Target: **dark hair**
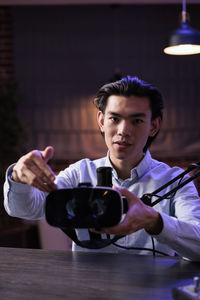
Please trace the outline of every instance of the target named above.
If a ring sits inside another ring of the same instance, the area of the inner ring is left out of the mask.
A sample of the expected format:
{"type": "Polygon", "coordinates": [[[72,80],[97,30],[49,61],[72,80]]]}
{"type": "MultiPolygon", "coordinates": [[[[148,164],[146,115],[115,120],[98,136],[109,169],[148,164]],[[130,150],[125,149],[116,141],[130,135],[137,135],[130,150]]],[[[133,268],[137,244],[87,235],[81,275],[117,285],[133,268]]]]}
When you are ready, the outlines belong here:
{"type": "MultiPolygon", "coordinates": [[[[136,77],[127,76],[118,81],[106,84],[100,88],[94,101],[97,108],[104,114],[105,112],[108,97],[112,95],[120,95],[128,97],[133,96],[146,97],[150,99],[150,105],[152,113],[152,120],[157,119],[155,118],[160,117],[162,121],[164,104],[163,103],[163,98],[161,94],[157,88],[152,85],[145,82],[136,77]]],[[[158,133],[154,137],[149,137],[146,144],[144,148],[144,153],[148,149],[158,133]]]]}

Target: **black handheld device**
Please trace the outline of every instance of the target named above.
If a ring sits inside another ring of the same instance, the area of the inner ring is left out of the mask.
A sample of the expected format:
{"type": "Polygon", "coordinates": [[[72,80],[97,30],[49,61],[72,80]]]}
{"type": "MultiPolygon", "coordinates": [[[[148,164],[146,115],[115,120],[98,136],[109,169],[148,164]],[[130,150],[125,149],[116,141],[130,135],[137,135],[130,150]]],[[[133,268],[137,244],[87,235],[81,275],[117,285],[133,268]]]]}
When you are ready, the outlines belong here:
{"type": "Polygon", "coordinates": [[[125,213],[127,209],[126,200],[122,198],[119,192],[111,188],[112,184],[112,169],[109,167],[101,167],[97,169],[97,187],[92,187],[90,183],[81,183],[75,188],[62,189],[53,191],[47,196],[45,209],[46,219],[49,224],[56,227],[65,228],[93,228],[98,229],[113,226],[119,223],[122,217],[123,213],[125,213]]]}

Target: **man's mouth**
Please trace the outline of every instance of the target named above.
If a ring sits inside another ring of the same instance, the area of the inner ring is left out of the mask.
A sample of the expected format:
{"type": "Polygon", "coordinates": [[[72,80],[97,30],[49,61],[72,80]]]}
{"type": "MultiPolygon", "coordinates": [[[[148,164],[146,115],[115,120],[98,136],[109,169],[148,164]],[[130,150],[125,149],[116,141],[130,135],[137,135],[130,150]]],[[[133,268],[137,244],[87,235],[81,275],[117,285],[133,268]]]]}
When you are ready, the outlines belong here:
{"type": "Polygon", "coordinates": [[[124,149],[122,148],[126,148],[132,145],[128,142],[124,141],[115,141],[114,144],[116,144],[119,148],[124,149]]]}

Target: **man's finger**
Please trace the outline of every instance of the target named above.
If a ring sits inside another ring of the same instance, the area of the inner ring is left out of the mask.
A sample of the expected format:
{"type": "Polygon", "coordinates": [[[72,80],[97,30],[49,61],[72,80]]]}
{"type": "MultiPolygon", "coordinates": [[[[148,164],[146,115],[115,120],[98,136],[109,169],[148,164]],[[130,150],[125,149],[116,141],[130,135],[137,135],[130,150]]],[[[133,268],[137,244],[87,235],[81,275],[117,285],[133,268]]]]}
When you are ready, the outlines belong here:
{"type": "MultiPolygon", "coordinates": [[[[41,170],[40,174],[41,176],[41,172],[46,176],[48,177],[50,181],[54,181],[55,179],[55,175],[51,168],[47,165],[47,161],[53,156],[54,151],[53,147],[48,147],[43,151],[34,151],[30,154],[32,157],[32,162],[41,170]]],[[[28,162],[29,164],[31,163],[29,162],[28,162]]],[[[37,175],[37,172],[36,173],[37,175]]]]}
{"type": "Polygon", "coordinates": [[[137,200],[137,199],[136,195],[132,192],[131,193],[128,189],[121,187],[117,187],[113,186],[113,189],[118,190],[116,191],[120,192],[120,194],[126,198],[129,206],[137,200]]]}
{"type": "Polygon", "coordinates": [[[44,151],[41,151],[42,157],[46,163],[53,157],[54,153],[54,148],[51,146],[47,146],[49,147],[46,147],[44,151]]]}
{"type": "Polygon", "coordinates": [[[100,234],[109,234],[124,235],[129,234],[129,231],[126,223],[127,222],[123,223],[123,220],[120,224],[115,226],[111,227],[104,228],[98,231],[97,231],[94,229],[89,229],[93,232],[100,234]]]}
{"type": "Polygon", "coordinates": [[[44,192],[49,192],[53,190],[57,189],[57,188],[56,184],[52,183],[48,183],[44,180],[40,178],[41,177],[35,175],[31,170],[27,169],[26,170],[23,174],[23,178],[25,179],[25,182],[32,186],[33,186],[44,192]]]}
{"type": "Polygon", "coordinates": [[[126,197],[127,196],[128,197],[129,195],[129,197],[135,194],[131,192],[127,189],[126,188],[113,186],[113,190],[114,189],[120,192],[121,194],[122,195],[126,197]]]}
{"type": "Polygon", "coordinates": [[[29,163],[27,165],[27,169],[31,170],[32,173],[38,175],[36,176],[42,180],[42,181],[47,183],[48,184],[52,184],[52,183],[55,179],[55,175],[48,165],[43,161],[39,160],[41,159],[35,158],[37,159],[33,161],[29,161],[29,163]]]}

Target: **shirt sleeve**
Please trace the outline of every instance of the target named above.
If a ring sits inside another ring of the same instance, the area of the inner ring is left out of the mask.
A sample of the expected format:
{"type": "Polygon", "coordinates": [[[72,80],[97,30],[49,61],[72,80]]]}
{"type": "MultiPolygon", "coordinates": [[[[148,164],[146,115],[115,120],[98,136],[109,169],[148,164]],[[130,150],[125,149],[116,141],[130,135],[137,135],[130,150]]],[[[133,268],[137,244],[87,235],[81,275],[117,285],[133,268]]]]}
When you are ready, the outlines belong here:
{"type": "Polygon", "coordinates": [[[5,209],[10,216],[18,217],[20,218],[32,220],[36,220],[44,217],[44,205],[47,193],[42,192],[35,188],[27,184],[18,183],[12,180],[11,176],[14,165],[11,165],[8,169],[6,173],[6,179],[4,185],[4,205],[5,209]]]}
{"type": "Polygon", "coordinates": [[[175,211],[174,216],[166,214],[167,213],[160,212],[163,222],[163,228],[162,232],[158,235],[152,236],[155,238],[161,243],[166,244],[177,252],[180,256],[196,261],[200,261],[200,199],[197,193],[193,189],[193,185],[190,186],[187,192],[185,192],[184,198],[178,197],[179,199],[175,201],[175,211]]]}
{"type": "MultiPolygon", "coordinates": [[[[45,217],[45,203],[48,193],[42,192],[36,188],[32,187],[27,184],[17,183],[11,179],[13,168],[15,164],[12,164],[7,170],[6,175],[6,179],[4,185],[4,205],[5,209],[10,216],[12,216],[30,220],[36,220],[45,217]]],[[[61,172],[57,177],[55,182],[60,190],[62,188],[77,186],[78,184],[78,176],[79,164],[75,164],[75,167],[68,168],[61,172]]]]}

